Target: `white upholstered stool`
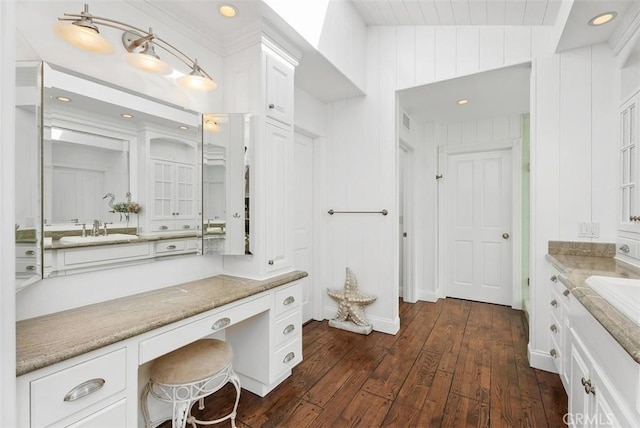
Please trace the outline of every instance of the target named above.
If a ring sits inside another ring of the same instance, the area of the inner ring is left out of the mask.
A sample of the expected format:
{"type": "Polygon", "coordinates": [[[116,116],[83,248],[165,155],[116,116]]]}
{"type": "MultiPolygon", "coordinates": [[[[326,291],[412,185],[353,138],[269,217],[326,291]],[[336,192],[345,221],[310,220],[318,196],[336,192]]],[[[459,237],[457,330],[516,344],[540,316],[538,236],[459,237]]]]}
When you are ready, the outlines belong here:
{"type": "Polygon", "coordinates": [[[216,339],[202,339],[156,359],[151,366],[150,380],[143,390],[141,397],[141,406],[146,428],[150,428],[155,424],[163,421],[151,421],[148,408],[148,394],[159,400],[173,404],[172,428],[184,428],[188,423],[196,428],[196,424],[209,425],[221,422],[230,419],[232,427],[236,428],[235,421],[237,408],[240,396],[240,380],[232,368],[233,353],[231,348],[226,342],[216,339]],[[199,410],[204,409],[204,398],[214,393],[223,387],[227,382],[231,382],[236,390],[236,399],[232,412],[224,417],[210,421],[197,420],[191,413],[192,406],[199,400],[199,410]]]}

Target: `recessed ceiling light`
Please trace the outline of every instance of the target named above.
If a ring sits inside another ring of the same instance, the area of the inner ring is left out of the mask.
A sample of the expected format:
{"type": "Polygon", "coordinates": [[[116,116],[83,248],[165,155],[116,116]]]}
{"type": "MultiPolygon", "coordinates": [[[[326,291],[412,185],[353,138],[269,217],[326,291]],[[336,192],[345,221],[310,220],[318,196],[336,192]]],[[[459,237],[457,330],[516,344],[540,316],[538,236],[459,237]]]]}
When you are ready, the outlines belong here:
{"type": "Polygon", "coordinates": [[[62,96],[60,96],[56,97],[57,100],[63,102],[70,102],[71,100],[70,98],[62,96]]]}
{"type": "Polygon", "coordinates": [[[133,117],[133,115],[125,113],[121,114],[122,117],[126,119],[134,118],[133,117]]]}
{"type": "Polygon", "coordinates": [[[617,12],[612,11],[608,12],[602,13],[594,17],[590,20],[589,21],[589,25],[594,26],[599,26],[607,23],[611,21],[617,16],[617,12]]]}
{"type": "Polygon", "coordinates": [[[179,129],[184,130],[188,130],[189,128],[187,126],[181,125],[183,126],[179,126],[179,129]]]}
{"type": "Polygon", "coordinates": [[[467,99],[461,99],[457,101],[457,104],[460,105],[465,105],[469,103],[469,100],[467,99]]]}
{"type": "Polygon", "coordinates": [[[238,13],[238,11],[236,7],[227,3],[224,3],[219,5],[218,9],[220,14],[225,17],[230,18],[231,18],[235,17],[238,13]]]}

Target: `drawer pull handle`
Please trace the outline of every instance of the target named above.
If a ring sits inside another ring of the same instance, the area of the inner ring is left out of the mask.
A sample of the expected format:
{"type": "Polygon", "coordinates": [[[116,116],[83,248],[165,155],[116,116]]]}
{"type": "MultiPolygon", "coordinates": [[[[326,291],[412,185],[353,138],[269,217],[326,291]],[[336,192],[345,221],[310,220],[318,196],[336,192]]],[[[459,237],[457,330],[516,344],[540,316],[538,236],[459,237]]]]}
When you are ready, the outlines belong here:
{"type": "Polygon", "coordinates": [[[550,329],[553,333],[557,333],[557,326],[554,324],[553,323],[550,327],[550,329]]]}
{"type": "Polygon", "coordinates": [[[626,244],[624,244],[619,247],[619,251],[626,253],[629,253],[630,249],[630,247],[626,244]]]}
{"type": "Polygon", "coordinates": [[[183,225],[183,229],[190,229],[190,225],[186,224],[187,225],[183,225]]]}
{"type": "Polygon", "coordinates": [[[557,275],[552,275],[550,278],[551,281],[553,282],[557,282],[558,278],[557,279],[557,275]]]}
{"type": "Polygon", "coordinates": [[[25,267],[26,271],[32,271],[36,270],[36,266],[32,265],[29,265],[25,267]]]}
{"type": "Polygon", "coordinates": [[[230,325],[231,321],[229,317],[224,317],[226,318],[222,318],[214,322],[212,326],[212,329],[217,330],[226,327],[230,325]]]}
{"type": "Polygon", "coordinates": [[[87,381],[75,387],[65,395],[64,400],[65,402],[69,402],[77,400],[93,393],[97,391],[103,387],[106,382],[103,378],[95,378],[87,381]]]}
{"type": "Polygon", "coordinates": [[[555,299],[553,299],[550,303],[552,307],[556,308],[558,305],[557,300],[555,299]]]}
{"type": "Polygon", "coordinates": [[[283,305],[285,305],[286,306],[294,303],[295,302],[295,298],[292,296],[290,296],[285,299],[284,298],[283,305]]]}
{"type": "Polygon", "coordinates": [[[284,336],[289,334],[295,330],[295,326],[292,324],[287,325],[283,331],[284,336]]]}
{"type": "Polygon", "coordinates": [[[555,349],[551,349],[550,351],[550,355],[554,358],[558,357],[557,356],[557,351],[555,349]]]}
{"type": "Polygon", "coordinates": [[[588,380],[583,377],[582,376],[581,381],[582,385],[584,386],[585,394],[594,394],[595,396],[595,388],[591,385],[591,381],[590,379],[588,380]]]}
{"type": "Polygon", "coordinates": [[[159,227],[159,230],[167,230],[168,228],[168,226],[163,225],[159,227]]]}
{"type": "Polygon", "coordinates": [[[570,293],[569,289],[565,289],[562,294],[564,295],[562,296],[568,297],[570,293]]]}
{"type": "Polygon", "coordinates": [[[284,357],[283,362],[283,363],[287,363],[294,359],[295,357],[295,356],[294,352],[290,352],[284,357]]]}
{"type": "Polygon", "coordinates": [[[274,265],[274,261],[273,260],[269,260],[268,263],[270,265],[274,265]]]}
{"type": "Polygon", "coordinates": [[[169,245],[165,248],[168,250],[172,250],[176,249],[176,245],[169,245]]]}
{"type": "Polygon", "coordinates": [[[33,250],[26,250],[25,253],[26,256],[31,256],[35,255],[35,251],[33,250]]]}

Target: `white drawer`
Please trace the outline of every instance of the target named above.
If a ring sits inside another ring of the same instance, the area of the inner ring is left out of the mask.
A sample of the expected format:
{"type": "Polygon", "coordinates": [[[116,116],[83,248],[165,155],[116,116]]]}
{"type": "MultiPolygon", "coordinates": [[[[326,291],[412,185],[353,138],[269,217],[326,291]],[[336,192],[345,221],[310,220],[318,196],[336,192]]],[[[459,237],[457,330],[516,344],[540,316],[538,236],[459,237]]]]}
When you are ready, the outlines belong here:
{"type": "Polygon", "coordinates": [[[121,349],[62,370],[31,382],[30,389],[31,425],[38,427],[48,425],[88,407],[116,393],[124,390],[126,386],[126,349],[121,349]]]}
{"type": "Polygon", "coordinates": [[[109,245],[90,247],[81,247],[65,250],[58,250],[63,252],[64,256],[64,265],[69,266],[78,264],[99,262],[102,264],[122,259],[126,259],[146,257],[150,255],[150,248],[148,243],[141,243],[139,244],[115,245],[109,245]]]}
{"type": "Polygon", "coordinates": [[[302,296],[302,292],[301,283],[298,282],[291,286],[284,289],[280,290],[275,293],[275,315],[276,317],[288,311],[298,308],[300,304],[302,296]]]}
{"type": "Polygon", "coordinates": [[[302,361],[302,338],[297,338],[276,352],[274,356],[275,360],[273,365],[274,369],[273,376],[278,376],[284,372],[290,370],[302,361]]]}
{"type": "Polygon", "coordinates": [[[275,346],[277,349],[289,340],[296,338],[300,338],[302,333],[302,315],[300,309],[288,315],[277,321],[274,328],[275,346]]]}
{"type": "Polygon", "coordinates": [[[126,412],[126,399],[123,399],[98,411],[70,425],[66,428],[103,428],[126,427],[127,423],[126,412]]]}
{"type": "Polygon", "coordinates": [[[185,250],[186,246],[184,240],[180,240],[178,241],[163,241],[156,243],[155,248],[157,253],[180,252],[185,250]]]}
{"type": "Polygon", "coordinates": [[[268,294],[252,301],[240,304],[232,308],[225,310],[221,310],[207,317],[168,331],[143,341],[139,345],[139,365],[143,364],[165,354],[227,327],[270,309],[270,300],[268,294]]]}
{"type": "Polygon", "coordinates": [[[16,258],[16,273],[37,273],[37,261],[35,257],[33,258],[16,258]]]}
{"type": "Polygon", "coordinates": [[[20,244],[16,245],[16,252],[15,256],[18,257],[24,257],[29,258],[33,257],[35,260],[38,251],[35,244],[30,245],[32,244],[27,245],[23,244],[20,244]]]}
{"type": "Polygon", "coordinates": [[[552,336],[550,343],[550,354],[555,366],[558,373],[562,373],[563,351],[556,341],[556,338],[552,336]]]}

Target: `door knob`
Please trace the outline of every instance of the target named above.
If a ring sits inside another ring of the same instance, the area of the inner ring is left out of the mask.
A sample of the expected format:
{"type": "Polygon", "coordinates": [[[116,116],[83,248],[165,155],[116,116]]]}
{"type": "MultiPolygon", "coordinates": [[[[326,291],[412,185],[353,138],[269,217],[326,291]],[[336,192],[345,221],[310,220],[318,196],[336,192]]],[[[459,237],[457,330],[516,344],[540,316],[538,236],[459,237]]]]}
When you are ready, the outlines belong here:
{"type": "Polygon", "coordinates": [[[509,239],[510,235],[507,233],[503,233],[502,236],[502,238],[506,240],[507,239],[509,239]]]}

